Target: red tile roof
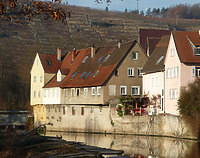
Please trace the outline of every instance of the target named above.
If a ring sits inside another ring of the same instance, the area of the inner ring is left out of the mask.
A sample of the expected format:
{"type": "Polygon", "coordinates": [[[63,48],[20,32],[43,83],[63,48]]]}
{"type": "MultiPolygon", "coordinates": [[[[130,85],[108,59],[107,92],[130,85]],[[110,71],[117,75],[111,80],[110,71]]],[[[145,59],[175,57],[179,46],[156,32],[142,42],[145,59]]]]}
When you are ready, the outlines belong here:
{"type": "Polygon", "coordinates": [[[44,88],[55,87],[59,87],[63,88],[68,87],[81,87],[98,86],[102,85],[107,81],[114,71],[117,66],[123,61],[127,53],[129,53],[136,43],[135,39],[134,41],[123,44],[122,43],[120,48],[119,48],[115,46],[111,47],[103,47],[95,48],[95,55],[92,59],[91,56],[91,48],[76,50],[76,54],[74,57],[74,51],[68,53],[64,59],[62,63],[61,68],[65,68],[69,70],[68,74],[61,82],[57,82],[57,79],[56,74],[54,77],[48,84],[44,86],[44,88]],[[84,61],[83,63],[84,59],[86,59],[85,62],[84,61]],[[73,56],[73,60],[72,62],[72,58],[73,56]]]}
{"type": "Polygon", "coordinates": [[[148,44],[149,42],[149,54],[151,55],[154,50],[155,49],[157,44],[161,38],[162,36],[166,35],[170,35],[170,30],[163,30],[147,29],[140,29],[140,34],[139,32],[140,39],[140,43],[145,52],[147,52],[148,44]]]}
{"type": "Polygon", "coordinates": [[[39,57],[41,61],[43,68],[46,74],[47,73],[57,73],[57,72],[61,65],[61,61],[60,63],[57,59],[57,55],[55,54],[39,54],[39,57]]]}
{"type": "Polygon", "coordinates": [[[200,63],[200,56],[195,56],[194,54],[190,43],[189,40],[193,42],[192,43],[196,46],[199,46],[200,44],[200,37],[198,32],[189,32],[177,31],[173,31],[173,36],[180,61],[183,63],[200,63]]]}

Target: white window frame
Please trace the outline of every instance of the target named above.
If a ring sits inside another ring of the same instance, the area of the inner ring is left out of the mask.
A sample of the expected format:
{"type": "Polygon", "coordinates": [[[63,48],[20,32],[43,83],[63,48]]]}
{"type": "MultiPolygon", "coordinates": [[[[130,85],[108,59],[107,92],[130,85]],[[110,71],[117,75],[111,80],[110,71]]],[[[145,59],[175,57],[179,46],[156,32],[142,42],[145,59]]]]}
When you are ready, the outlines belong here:
{"type": "Polygon", "coordinates": [[[95,96],[96,91],[96,87],[92,87],[91,90],[91,95],[94,96],[95,96]]]}
{"type": "Polygon", "coordinates": [[[170,89],[170,99],[174,99],[175,97],[175,93],[174,89],[170,89]]]}
{"type": "Polygon", "coordinates": [[[132,67],[128,67],[127,70],[127,75],[130,77],[134,76],[134,68],[132,67]]]}
{"type": "Polygon", "coordinates": [[[179,66],[175,67],[175,78],[178,78],[179,76],[179,67],[177,67],[179,66]]]}
{"type": "Polygon", "coordinates": [[[177,99],[178,97],[178,89],[176,89],[178,88],[174,89],[174,98],[177,99]]]}
{"type": "Polygon", "coordinates": [[[41,93],[42,92],[38,91],[38,98],[40,98],[41,94],[41,93]]]}
{"type": "Polygon", "coordinates": [[[34,83],[36,83],[36,76],[34,76],[34,83]]]}
{"type": "Polygon", "coordinates": [[[52,89],[52,97],[55,97],[55,89],[52,89]]]}
{"type": "Polygon", "coordinates": [[[120,95],[127,95],[127,86],[120,86],[120,95]],[[122,91],[123,87],[125,92],[123,94],[122,91]]]}
{"type": "Polygon", "coordinates": [[[175,67],[171,68],[171,78],[174,78],[175,76],[175,68],[173,68],[175,67]]]}
{"type": "Polygon", "coordinates": [[[172,58],[175,54],[175,51],[172,47],[170,50],[170,55],[172,58]]]}
{"type": "Polygon", "coordinates": [[[36,91],[34,91],[34,98],[36,98],[36,91]]]}
{"type": "Polygon", "coordinates": [[[134,60],[138,60],[138,52],[133,51],[132,54],[132,59],[134,60]],[[136,54],[136,57],[134,59],[133,54],[136,54]]]}
{"type": "Polygon", "coordinates": [[[75,88],[72,88],[71,91],[71,96],[74,97],[75,97],[75,88]]]}
{"type": "Polygon", "coordinates": [[[97,87],[97,95],[100,96],[101,94],[101,87],[97,87]]]}
{"type": "Polygon", "coordinates": [[[87,96],[88,94],[88,88],[84,88],[84,95],[87,96]]]}
{"type": "Polygon", "coordinates": [[[131,89],[131,95],[140,95],[140,86],[132,86],[131,89]],[[137,94],[133,94],[133,88],[134,88],[138,89],[138,93],[137,94]]]}
{"type": "Polygon", "coordinates": [[[40,76],[40,81],[42,84],[43,80],[43,76],[40,76]]]}
{"type": "Polygon", "coordinates": [[[57,75],[57,82],[61,82],[61,72],[62,71],[58,70],[57,75]]]}
{"type": "Polygon", "coordinates": [[[140,78],[142,76],[141,71],[142,73],[142,68],[137,68],[137,73],[140,78]]]}

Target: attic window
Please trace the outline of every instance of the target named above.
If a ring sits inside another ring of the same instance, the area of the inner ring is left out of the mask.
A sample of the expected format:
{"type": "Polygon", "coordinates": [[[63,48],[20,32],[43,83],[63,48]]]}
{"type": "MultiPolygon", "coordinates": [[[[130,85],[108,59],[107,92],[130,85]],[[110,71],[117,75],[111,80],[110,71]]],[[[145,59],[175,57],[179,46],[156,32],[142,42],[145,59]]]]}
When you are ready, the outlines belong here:
{"type": "Polygon", "coordinates": [[[86,79],[91,73],[91,71],[89,72],[88,73],[85,77],[86,79]]]}
{"type": "Polygon", "coordinates": [[[194,55],[200,55],[200,46],[195,46],[189,38],[188,36],[187,38],[189,41],[193,51],[194,55]]]}
{"type": "Polygon", "coordinates": [[[110,54],[109,54],[104,61],[105,63],[107,61],[110,56],[110,54]]]}
{"type": "Polygon", "coordinates": [[[164,57],[165,56],[161,56],[157,61],[156,64],[157,66],[160,62],[164,57]]]}
{"type": "Polygon", "coordinates": [[[104,56],[100,58],[98,62],[99,64],[104,58],[104,56]]]}
{"type": "Polygon", "coordinates": [[[88,56],[86,56],[82,62],[82,63],[86,63],[85,62],[88,58],[88,56]]]}
{"type": "Polygon", "coordinates": [[[81,78],[87,73],[85,72],[84,71],[80,77],[81,78]]]}
{"type": "Polygon", "coordinates": [[[97,72],[92,76],[95,77],[99,72],[99,70],[97,70],[97,72]]]}
{"type": "Polygon", "coordinates": [[[71,81],[77,74],[77,72],[72,76],[71,81]]]}
{"type": "Polygon", "coordinates": [[[49,65],[51,65],[51,62],[48,58],[47,63],[49,65]]]}

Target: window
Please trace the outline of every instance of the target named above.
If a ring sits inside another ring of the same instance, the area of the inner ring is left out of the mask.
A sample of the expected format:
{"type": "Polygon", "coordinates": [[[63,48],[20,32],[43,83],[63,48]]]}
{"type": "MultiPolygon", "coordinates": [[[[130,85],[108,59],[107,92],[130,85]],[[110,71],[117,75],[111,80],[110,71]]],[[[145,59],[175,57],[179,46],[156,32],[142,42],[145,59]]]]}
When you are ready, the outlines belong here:
{"type": "Polygon", "coordinates": [[[75,115],[75,107],[72,107],[72,115],[75,115]]]}
{"type": "Polygon", "coordinates": [[[55,97],[55,89],[53,89],[52,92],[52,97],[55,97]]]}
{"type": "Polygon", "coordinates": [[[43,76],[40,76],[40,81],[42,84],[43,80],[43,76]]]}
{"type": "Polygon", "coordinates": [[[85,72],[84,71],[80,77],[81,78],[87,73],[85,72]]]}
{"type": "Polygon", "coordinates": [[[115,76],[119,76],[119,70],[116,70],[115,72],[115,76]]]}
{"type": "Polygon", "coordinates": [[[97,95],[100,96],[101,94],[101,87],[97,87],[97,95]]]}
{"type": "Polygon", "coordinates": [[[116,96],[116,85],[109,85],[109,96],[116,96]]]}
{"type": "Polygon", "coordinates": [[[85,62],[88,58],[88,56],[86,56],[82,62],[82,63],[86,63],[85,62]]]}
{"type": "Polygon", "coordinates": [[[138,53],[136,52],[132,52],[132,58],[133,60],[137,60],[138,58],[138,53]]]}
{"type": "Polygon", "coordinates": [[[65,106],[63,106],[63,115],[65,115],[65,106]]]}
{"type": "Polygon", "coordinates": [[[56,96],[58,99],[59,95],[59,89],[57,89],[56,96]]]}
{"type": "Polygon", "coordinates": [[[174,89],[170,89],[170,99],[174,99],[175,97],[174,89]]]}
{"type": "Polygon", "coordinates": [[[96,77],[96,76],[99,72],[99,70],[97,70],[97,72],[92,76],[95,77],[96,77]]]}
{"type": "Polygon", "coordinates": [[[179,98],[178,97],[178,89],[173,90],[176,92],[174,92],[175,96],[175,99],[179,98]]]}
{"type": "Polygon", "coordinates": [[[134,76],[134,68],[128,68],[127,72],[128,74],[128,76],[134,76]]]}
{"type": "Polygon", "coordinates": [[[71,91],[71,96],[74,97],[75,95],[75,88],[72,88],[71,91]]]}
{"type": "Polygon", "coordinates": [[[141,77],[142,76],[141,71],[142,73],[142,68],[138,68],[137,73],[139,74],[137,75],[141,77]]]}
{"type": "Polygon", "coordinates": [[[48,93],[48,97],[50,97],[51,92],[49,88],[48,93]]]}
{"type": "Polygon", "coordinates": [[[105,63],[107,61],[110,56],[110,54],[109,54],[104,61],[105,63]]]}
{"type": "Polygon", "coordinates": [[[34,82],[36,82],[36,76],[34,76],[34,82]]]}
{"type": "Polygon", "coordinates": [[[154,78],[152,78],[152,87],[154,87],[154,78]]]}
{"type": "Polygon", "coordinates": [[[132,86],[131,89],[131,94],[134,95],[140,95],[140,87],[138,86],[132,86]]]}
{"type": "Polygon", "coordinates": [[[156,77],[156,87],[159,87],[159,79],[160,78],[156,77]]]}
{"type": "Polygon", "coordinates": [[[126,95],[127,93],[127,86],[120,86],[120,95],[126,95]]]}
{"type": "Polygon", "coordinates": [[[173,77],[177,78],[179,76],[178,73],[179,75],[179,71],[178,67],[175,67],[175,76],[173,77]]]}
{"type": "Polygon", "coordinates": [[[38,94],[38,98],[40,98],[41,94],[39,90],[38,94]]]}
{"type": "Polygon", "coordinates": [[[88,92],[88,88],[84,88],[84,95],[87,96],[88,92]]]}
{"type": "Polygon", "coordinates": [[[171,77],[171,69],[169,67],[167,70],[167,78],[170,79],[171,77]]]}
{"type": "Polygon", "coordinates": [[[78,97],[80,93],[80,89],[78,87],[76,90],[76,94],[78,97]]]}
{"type": "Polygon", "coordinates": [[[46,98],[47,94],[47,90],[44,90],[44,98],[46,98]]]}
{"type": "Polygon", "coordinates": [[[174,50],[172,47],[170,50],[170,56],[173,57],[175,55],[174,50]]]}
{"type": "Polygon", "coordinates": [[[34,98],[36,98],[36,91],[34,91],[34,98]]]}
{"type": "Polygon", "coordinates": [[[59,70],[57,74],[57,82],[61,82],[61,71],[59,70]]]}
{"type": "Polygon", "coordinates": [[[164,57],[165,56],[162,56],[157,60],[156,65],[158,65],[164,57]]]}
{"type": "Polygon", "coordinates": [[[175,76],[175,69],[173,67],[171,70],[171,78],[174,78],[175,76]]]}
{"type": "Polygon", "coordinates": [[[84,115],[84,107],[81,107],[81,115],[84,115]]]}
{"type": "Polygon", "coordinates": [[[95,87],[92,87],[92,94],[94,97],[95,93],[95,87]]]}
{"type": "Polygon", "coordinates": [[[195,77],[200,77],[200,67],[194,66],[192,68],[192,76],[195,77]]]}

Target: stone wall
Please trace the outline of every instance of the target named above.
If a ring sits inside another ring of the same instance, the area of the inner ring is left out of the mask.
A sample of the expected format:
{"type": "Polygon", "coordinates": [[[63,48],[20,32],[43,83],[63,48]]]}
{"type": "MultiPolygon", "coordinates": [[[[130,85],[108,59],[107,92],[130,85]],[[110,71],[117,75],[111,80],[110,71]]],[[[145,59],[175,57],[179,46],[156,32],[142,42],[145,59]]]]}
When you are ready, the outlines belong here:
{"type": "Polygon", "coordinates": [[[179,138],[184,138],[195,139],[197,138],[197,134],[192,133],[191,129],[180,117],[172,115],[167,114],[148,116],[150,115],[140,116],[136,116],[126,115],[121,118],[117,113],[116,108],[103,107],[95,106],[82,106],[75,105],[71,106],[65,107],[65,114],[63,115],[62,108],[55,113],[51,113],[55,108],[54,106],[49,114],[47,111],[47,117],[49,122],[53,124],[53,126],[47,126],[47,130],[58,131],[68,131],[81,132],[102,133],[106,133],[127,134],[146,135],[163,136],[179,138]],[[81,114],[81,108],[84,108],[84,114],[81,114]],[[75,110],[74,114],[72,114],[72,108],[76,109],[75,110]]]}

